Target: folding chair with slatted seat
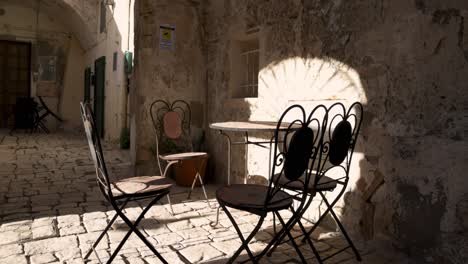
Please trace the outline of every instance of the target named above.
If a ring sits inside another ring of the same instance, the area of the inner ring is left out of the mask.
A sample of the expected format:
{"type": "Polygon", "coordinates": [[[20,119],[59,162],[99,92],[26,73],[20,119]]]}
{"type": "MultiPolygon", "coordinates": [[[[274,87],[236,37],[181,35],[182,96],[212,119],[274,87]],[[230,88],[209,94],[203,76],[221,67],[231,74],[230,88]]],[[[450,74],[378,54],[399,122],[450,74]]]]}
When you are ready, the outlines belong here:
{"type": "Polygon", "coordinates": [[[102,263],[96,251],[96,247],[117,218],[120,217],[130,229],[116,248],[106,263],[111,263],[131,234],[135,233],[146,245],[163,263],[167,263],[154,247],[137,228],[137,227],[150,208],[163,197],[169,194],[171,186],[171,182],[165,178],[160,176],[140,176],[127,178],[112,182],[110,181],[105,163],[99,136],[96,132],[95,125],[94,116],[89,104],[85,103],[81,103],[81,114],[91,154],[96,170],[97,184],[103,195],[114,209],[116,213],[92,246],[83,259],[88,259],[89,255],[94,251],[100,263],[102,263]],[[148,204],[133,223],[124,213],[123,210],[128,203],[136,200],[149,200],[148,204]]]}
{"type": "MultiPolygon", "coordinates": [[[[333,253],[324,258],[317,255],[317,258],[320,263],[340,253],[349,248],[351,248],[357,260],[360,261],[361,257],[359,253],[333,209],[334,205],[340,200],[346,189],[349,179],[349,174],[352,157],[362,121],[363,115],[363,106],[358,102],[351,104],[347,111],[343,103],[336,103],[330,106],[327,111],[327,127],[324,135],[323,146],[321,153],[320,166],[318,170],[312,172],[314,180],[309,182],[308,194],[313,197],[318,193],[325,204],[326,208],[319,218],[310,230],[304,233],[304,237],[302,242],[305,242],[329,213],[332,216],[348,244],[348,246],[333,253]],[[326,193],[335,191],[339,188],[338,192],[330,203],[326,197],[326,193]]],[[[296,183],[289,183],[286,177],[282,174],[274,174],[273,179],[277,182],[284,188],[292,191],[301,192],[303,187],[296,183]]],[[[303,231],[305,230],[299,219],[298,223],[303,231]]],[[[306,206],[303,210],[308,210],[306,206]]]]}
{"type": "MultiPolygon", "coordinates": [[[[239,248],[227,263],[232,263],[242,251],[246,250],[250,260],[256,262],[280,239],[287,235],[302,262],[307,261],[290,233],[291,229],[302,215],[302,208],[308,204],[310,200],[306,190],[310,179],[312,169],[317,164],[316,159],[325,126],[323,122],[324,118],[315,117],[320,111],[324,117],[326,110],[325,106],[317,106],[307,118],[304,108],[298,105],[293,105],[284,112],[278,122],[274,137],[274,151],[271,169],[273,175],[280,173],[285,175],[289,182],[297,182],[303,187],[304,191],[293,196],[285,192],[277,181],[269,181],[268,186],[249,184],[236,184],[223,187],[217,190],[216,195],[218,202],[232,223],[242,243],[239,248]],[[265,218],[270,212],[280,220],[282,228],[270,242],[263,252],[255,256],[249,248],[249,244],[262,225],[265,218]],[[228,208],[250,212],[260,217],[252,232],[245,239],[238,225],[228,208]],[[281,216],[280,211],[291,209],[293,213],[287,223],[281,216]],[[289,124],[287,130],[279,132],[284,120],[295,120],[289,124]],[[294,198],[299,202],[295,210],[292,206],[294,198]],[[305,176],[302,180],[301,177],[305,172],[305,176]]],[[[311,244],[312,250],[316,251],[315,247],[311,244]]]]}
{"type": "MultiPolygon", "coordinates": [[[[191,139],[191,112],[189,104],[182,100],[176,100],[171,103],[163,100],[155,100],[150,107],[150,114],[155,132],[155,152],[160,175],[167,176],[168,169],[173,165],[182,162],[190,160],[194,161],[196,173],[189,192],[187,199],[189,199],[197,181],[199,181],[209,208],[210,206],[200,171],[205,165],[208,155],[206,152],[194,152],[191,139]],[[170,146],[175,149],[169,150],[163,143],[170,146]],[[162,165],[165,164],[164,171],[162,165]]],[[[172,210],[172,206],[169,195],[167,197],[172,210]]]]}

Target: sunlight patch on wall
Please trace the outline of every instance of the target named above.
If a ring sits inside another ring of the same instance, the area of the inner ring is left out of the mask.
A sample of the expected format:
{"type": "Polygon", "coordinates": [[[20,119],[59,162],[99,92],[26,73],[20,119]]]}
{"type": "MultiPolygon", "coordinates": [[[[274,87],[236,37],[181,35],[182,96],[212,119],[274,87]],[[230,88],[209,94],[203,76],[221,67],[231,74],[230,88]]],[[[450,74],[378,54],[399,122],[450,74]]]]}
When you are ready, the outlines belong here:
{"type": "MultiPolygon", "coordinates": [[[[301,104],[308,113],[318,104],[330,105],[338,101],[349,107],[353,102],[358,101],[365,105],[367,104],[367,97],[358,72],[345,63],[329,58],[309,58],[294,57],[271,63],[260,70],[259,79],[258,98],[251,98],[245,99],[250,108],[250,120],[265,120],[276,121],[287,107],[294,104],[301,104]]],[[[268,158],[269,154],[267,149],[250,146],[248,154],[246,174],[251,175],[261,175],[266,179],[270,173],[268,158]]],[[[357,191],[358,182],[361,177],[361,169],[360,162],[365,158],[363,153],[355,152],[351,166],[350,181],[346,191],[357,191]]],[[[251,134],[248,139],[256,141],[269,140],[268,135],[251,134]]],[[[306,215],[311,219],[317,219],[316,211],[311,211],[306,215]]],[[[328,198],[333,198],[339,190],[327,194],[328,198]]],[[[337,204],[337,208],[344,206],[344,199],[337,204]]]]}
{"type": "Polygon", "coordinates": [[[250,120],[275,120],[290,105],[297,103],[309,108],[321,103],[326,104],[330,104],[336,101],[341,101],[348,105],[355,101],[359,101],[364,104],[368,101],[359,75],[356,70],[344,63],[330,58],[309,58],[293,57],[277,62],[271,63],[260,70],[259,77],[258,99],[254,101],[250,102],[251,108],[250,120]]]}

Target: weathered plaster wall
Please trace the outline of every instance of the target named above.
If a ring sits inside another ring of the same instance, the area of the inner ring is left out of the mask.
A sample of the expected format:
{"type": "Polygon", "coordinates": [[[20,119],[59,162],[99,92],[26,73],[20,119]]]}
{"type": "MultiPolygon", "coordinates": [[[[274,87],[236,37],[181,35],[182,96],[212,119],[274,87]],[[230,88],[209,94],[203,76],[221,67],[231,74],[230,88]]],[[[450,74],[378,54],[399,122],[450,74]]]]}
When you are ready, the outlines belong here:
{"type": "MultiPolygon", "coordinates": [[[[107,5],[106,30],[101,33],[99,27],[100,1],[90,0],[44,0],[40,1],[30,0],[1,0],[0,7],[5,9],[5,15],[1,16],[0,25],[0,38],[33,43],[32,71],[37,73],[37,56],[57,56],[58,60],[57,77],[57,83],[60,93],[59,97],[46,98],[46,102],[52,110],[58,112],[66,121],[63,125],[63,129],[75,131],[82,128],[78,103],[84,99],[84,72],[86,65],[94,71],[94,61],[102,56],[106,56],[105,111],[105,139],[118,140],[122,127],[126,126],[127,108],[126,76],[124,72],[124,54],[126,50],[133,51],[133,10],[134,0],[120,0],[112,7],[107,5]],[[113,53],[117,52],[117,68],[113,69],[113,53]]],[[[36,95],[37,80],[32,78],[32,96],[36,95]]],[[[53,128],[55,120],[50,119],[49,123],[53,128]]],[[[91,98],[95,92],[91,87],[91,98]]]]}
{"type": "Polygon", "coordinates": [[[198,6],[195,1],[177,0],[140,0],[135,3],[136,28],[135,33],[135,47],[136,53],[134,82],[131,89],[131,100],[132,111],[131,122],[132,126],[131,139],[135,162],[139,164],[154,165],[154,161],[149,148],[154,142],[154,133],[149,114],[149,107],[154,100],[160,99],[172,101],[178,99],[183,99],[191,104],[192,112],[192,127],[197,128],[203,127],[203,109],[206,97],[205,90],[205,66],[203,54],[201,36],[202,28],[199,17],[198,6]],[[175,25],[175,44],[173,50],[159,50],[159,28],[161,24],[175,25]]]}
{"type": "Polygon", "coordinates": [[[64,81],[63,85],[65,88],[62,93],[59,112],[67,120],[65,129],[72,130],[72,131],[81,130],[82,126],[82,122],[80,112],[77,108],[78,103],[84,98],[84,90],[83,86],[84,80],[83,70],[85,63],[84,51],[81,47],[78,41],[74,38],[70,41],[70,47],[68,51],[66,64],[64,74],[64,81]]]}
{"type": "MultiPolygon", "coordinates": [[[[206,1],[204,28],[206,49],[208,86],[207,121],[275,119],[288,104],[298,101],[308,106],[326,100],[359,100],[365,104],[366,118],[351,176],[353,180],[342,204],[342,217],[349,228],[359,232],[372,227],[376,238],[389,238],[419,261],[434,261],[438,263],[462,263],[467,256],[468,191],[464,187],[468,185],[466,156],[468,147],[468,98],[466,94],[468,79],[468,2],[460,0],[446,1],[313,1],[260,1],[256,0],[230,1],[206,1]],[[258,26],[261,54],[258,98],[232,99],[229,92],[230,57],[228,51],[237,31],[244,31],[258,26]],[[364,214],[367,204],[363,199],[363,193],[380,174],[384,177],[385,183],[370,200],[375,208],[373,220],[366,220],[369,216],[364,214]]],[[[226,155],[224,139],[211,131],[207,136],[215,178],[222,181],[226,174],[226,155]]],[[[267,165],[249,150],[248,173],[255,174],[267,165]]],[[[244,175],[243,160],[239,159],[233,163],[233,175],[244,175]]],[[[234,156],[242,157],[243,151],[239,150],[234,156]]]]}
{"type": "MultiPolygon", "coordinates": [[[[97,31],[96,25],[98,20],[95,14],[95,0],[43,0],[39,1],[31,0],[2,0],[0,4],[7,5],[13,5],[36,9],[39,5],[41,12],[48,14],[53,14],[54,19],[60,22],[63,28],[66,28],[76,36],[82,47],[87,49],[95,43],[95,34],[97,31]]],[[[31,16],[29,17],[20,17],[26,20],[35,18],[35,16],[31,16]]]]}
{"type": "MultiPolygon", "coordinates": [[[[95,23],[95,42],[90,48],[86,49],[85,58],[86,65],[94,72],[94,61],[103,56],[106,56],[105,83],[105,113],[104,122],[105,138],[111,140],[115,140],[119,138],[121,130],[127,123],[126,118],[127,112],[126,108],[127,98],[127,81],[124,69],[124,54],[127,50],[133,52],[133,35],[134,27],[133,20],[134,0],[123,0],[115,2],[115,7],[107,6],[106,23],[106,30],[101,33],[99,29],[99,23],[95,23]],[[113,54],[117,52],[117,66],[115,70],[113,68],[113,54]]],[[[99,17],[100,11],[100,2],[96,0],[93,4],[94,8],[93,12],[96,17],[99,17]]],[[[91,91],[91,98],[94,98],[94,89],[92,86],[91,91]]]]}
{"type": "MultiPolygon", "coordinates": [[[[36,5],[26,5],[24,2],[19,4],[6,1],[5,3],[0,3],[0,8],[3,8],[5,12],[0,21],[0,38],[4,40],[27,42],[32,44],[31,73],[31,95],[35,97],[38,83],[37,72],[38,74],[38,56],[57,56],[57,72],[55,84],[59,92],[58,97],[49,97],[44,99],[53,112],[60,113],[66,121],[63,126],[67,129],[74,129],[81,123],[80,117],[71,111],[63,111],[63,105],[69,105],[74,101],[76,105],[78,101],[82,96],[83,90],[82,69],[84,65],[82,60],[78,59],[71,60],[71,57],[83,56],[83,51],[77,40],[72,34],[68,28],[64,27],[60,21],[54,18],[43,9],[36,5]]],[[[55,119],[48,119],[48,126],[53,129],[55,126],[55,119]]]]}
{"type": "MultiPolygon", "coordinates": [[[[350,230],[372,238],[390,239],[419,262],[464,263],[467,257],[468,192],[465,187],[468,183],[466,155],[468,147],[468,99],[466,94],[468,79],[468,2],[460,0],[444,1],[405,0],[389,1],[305,1],[227,0],[193,1],[139,0],[136,4],[136,69],[132,91],[132,144],[135,162],[151,160],[149,147],[153,138],[147,109],[154,99],[182,99],[205,103],[205,118],[201,126],[206,130],[212,178],[225,183],[227,153],[224,139],[206,126],[212,122],[232,120],[275,120],[288,105],[299,102],[309,108],[318,103],[329,103],[339,100],[348,104],[357,100],[365,105],[365,121],[354,159],[350,184],[341,204],[341,217],[350,230]],[[260,54],[258,98],[234,99],[230,90],[231,49],[235,41],[246,37],[253,32],[258,35],[260,54]],[[176,43],[174,52],[159,50],[159,24],[176,24],[176,43]],[[375,179],[384,178],[385,183],[365,202],[364,197],[375,179]]],[[[246,172],[252,175],[267,175],[266,151],[249,148],[248,165],[244,167],[243,150],[238,149],[233,152],[232,174],[238,182],[246,172]]]]}

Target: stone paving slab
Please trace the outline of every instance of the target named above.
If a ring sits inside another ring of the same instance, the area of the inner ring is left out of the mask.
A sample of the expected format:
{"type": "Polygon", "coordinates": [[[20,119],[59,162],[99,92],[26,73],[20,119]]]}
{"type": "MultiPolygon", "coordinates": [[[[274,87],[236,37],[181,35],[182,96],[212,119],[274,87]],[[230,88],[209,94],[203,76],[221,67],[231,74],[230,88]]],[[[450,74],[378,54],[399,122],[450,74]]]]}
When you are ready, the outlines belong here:
{"type": "MultiPolygon", "coordinates": [[[[86,262],[83,258],[96,238],[114,215],[112,208],[104,201],[96,184],[94,169],[84,137],[66,134],[17,134],[11,136],[0,131],[0,263],[10,264],[62,263],[99,263],[96,256],[92,254],[86,262]]],[[[207,185],[207,190],[210,197],[211,208],[207,206],[200,189],[195,190],[191,200],[186,200],[188,188],[175,187],[171,198],[176,215],[172,215],[165,199],[148,211],[140,226],[144,236],[148,239],[169,263],[225,263],[241,244],[236,232],[225,214],[221,214],[219,225],[213,228],[210,223],[216,219],[216,201],[213,196],[217,186],[207,185]]],[[[136,235],[132,234],[113,263],[125,263],[140,264],[161,263],[136,235]]],[[[390,246],[380,248],[371,243],[363,244],[359,243],[363,258],[363,263],[409,263],[403,256],[394,252],[390,246]]],[[[104,144],[104,153],[110,174],[115,179],[127,176],[131,170],[128,153],[118,150],[113,144],[104,144]]],[[[122,220],[117,220],[98,246],[96,250],[101,260],[106,261],[129,229],[122,220]]],[[[285,244],[278,247],[271,257],[264,257],[260,263],[298,263],[297,254],[290,245],[285,244]]],[[[248,246],[255,252],[260,252],[273,235],[272,218],[268,217],[263,228],[248,246]]],[[[314,236],[316,247],[323,256],[331,254],[343,242],[333,236],[314,236]]],[[[240,229],[247,234],[253,229],[258,217],[245,212],[233,210],[233,215],[239,222],[240,229]]],[[[129,204],[125,211],[130,219],[136,219],[145,205],[143,202],[129,204]]],[[[336,257],[331,259],[326,263],[357,263],[351,252],[346,251],[336,257]]],[[[317,263],[308,245],[302,245],[303,251],[308,263],[317,263]]],[[[245,251],[238,260],[246,259],[245,251]]],[[[284,211],[284,218],[288,217],[289,213],[284,211]]]]}

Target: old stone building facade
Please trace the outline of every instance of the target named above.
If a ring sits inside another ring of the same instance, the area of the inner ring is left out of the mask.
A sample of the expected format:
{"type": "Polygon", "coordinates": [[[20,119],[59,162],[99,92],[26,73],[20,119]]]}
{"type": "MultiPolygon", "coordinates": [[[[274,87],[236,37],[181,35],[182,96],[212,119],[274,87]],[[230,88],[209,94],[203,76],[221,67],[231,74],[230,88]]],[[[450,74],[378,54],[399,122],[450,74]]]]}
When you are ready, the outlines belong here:
{"type": "MultiPolygon", "coordinates": [[[[82,0],[0,0],[0,42],[27,43],[31,48],[29,77],[30,96],[46,94],[46,103],[66,120],[62,127],[70,132],[81,128],[78,103],[85,98],[85,69],[95,75],[98,59],[104,74],[102,95],[104,138],[112,140],[117,139],[122,128],[127,126],[127,114],[129,110],[133,160],[139,171],[153,171],[154,162],[150,147],[155,141],[148,113],[150,103],[157,99],[185,99],[192,107],[193,139],[210,153],[208,180],[222,183],[226,181],[227,157],[225,140],[209,127],[209,123],[233,120],[259,120],[274,121],[287,106],[298,103],[309,109],[317,104],[341,101],[348,105],[357,100],[365,105],[365,122],[353,164],[351,182],[344,199],[340,202],[341,216],[348,228],[364,238],[388,240],[418,262],[461,263],[468,255],[468,190],[467,166],[468,132],[468,2],[463,0],[328,1],[314,0],[119,0],[112,1],[82,0]],[[133,51],[133,29],[135,29],[135,69],[132,77],[124,72],[124,51],[133,51]],[[56,73],[53,79],[41,79],[42,58],[54,58],[56,73]],[[163,43],[162,29],[169,29],[173,36],[163,43]],[[127,85],[129,76],[131,81],[129,102],[131,109],[127,110],[127,85]]],[[[262,181],[268,173],[267,150],[251,147],[244,163],[245,148],[234,149],[231,173],[239,183],[248,172],[252,181],[262,181]]],[[[95,101],[94,86],[89,82],[90,100],[95,101]]],[[[254,135],[261,139],[267,139],[269,135],[254,135]]]]}
{"type": "MultiPolygon", "coordinates": [[[[104,112],[103,123],[105,138],[114,140],[119,138],[121,129],[126,126],[127,108],[127,76],[124,72],[124,51],[133,51],[133,0],[113,1],[83,0],[0,0],[0,42],[5,43],[16,43],[30,45],[31,54],[30,58],[29,87],[30,96],[42,96],[51,109],[60,115],[66,121],[61,125],[64,130],[73,131],[80,130],[82,126],[79,110],[79,102],[85,99],[85,81],[88,82],[89,101],[94,102],[99,101],[104,112]],[[96,65],[98,58],[102,66],[103,83],[100,88],[103,94],[100,101],[95,94],[97,84],[92,82],[93,76],[97,76],[96,65]],[[44,61],[52,62],[51,67],[55,69],[54,74],[46,79],[42,75],[44,61]],[[85,78],[85,69],[88,69],[89,79],[85,78]]],[[[51,130],[57,126],[52,118],[47,124],[51,130]]],[[[15,66],[6,64],[10,68],[15,66]]]]}
{"type": "MultiPolygon", "coordinates": [[[[368,238],[389,240],[419,262],[456,263],[467,256],[468,186],[466,154],[468,147],[468,93],[468,2],[460,0],[446,1],[351,1],[289,0],[285,1],[229,0],[190,1],[186,0],[138,0],[135,7],[136,27],[136,64],[132,94],[132,150],[136,164],[151,164],[151,154],[147,147],[154,140],[148,114],[149,104],[156,99],[182,99],[190,101],[195,114],[194,125],[207,136],[204,144],[210,155],[210,179],[223,183],[227,165],[224,139],[207,127],[212,122],[235,120],[275,120],[288,105],[298,103],[308,106],[339,100],[348,104],[360,100],[365,106],[365,122],[352,172],[352,183],[342,203],[342,217],[349,228],[368,238]],[[258,70],[252,94],[238,91],[239,76],[245,68],[239,58],[247,54],[256,54],[253,68],[258,70]],[[160,25],[172,25],[176,36],[171,50],[160,46],[160,25]],[[383,180],[383,186],[373,188],[383,180]]],[[[243,149],[237,149],[231,172],[239,179],[246,173],[265,175],[267,168],[262,150],[249,150],[247,169],[242,159],[243,149]]]]}

